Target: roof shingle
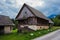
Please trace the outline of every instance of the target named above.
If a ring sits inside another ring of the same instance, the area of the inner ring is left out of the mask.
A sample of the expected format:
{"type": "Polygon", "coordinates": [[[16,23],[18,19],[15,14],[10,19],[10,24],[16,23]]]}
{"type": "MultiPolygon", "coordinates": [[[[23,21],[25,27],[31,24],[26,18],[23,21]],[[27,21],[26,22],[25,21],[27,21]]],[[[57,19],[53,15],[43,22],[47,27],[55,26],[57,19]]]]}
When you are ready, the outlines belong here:
{"type": "Polygon", "coordinates": [[[0,15],[0,25],[14,25],[14,24],[8,16],[0,15]]]}

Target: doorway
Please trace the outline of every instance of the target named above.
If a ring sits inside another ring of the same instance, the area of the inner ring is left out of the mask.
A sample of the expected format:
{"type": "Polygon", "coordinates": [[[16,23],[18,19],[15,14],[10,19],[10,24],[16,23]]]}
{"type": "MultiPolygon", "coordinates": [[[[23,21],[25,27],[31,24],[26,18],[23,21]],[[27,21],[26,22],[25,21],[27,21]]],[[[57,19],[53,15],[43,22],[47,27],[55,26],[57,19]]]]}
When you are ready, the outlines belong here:
{"type": "Polygon", "coordinates": [[[4,26],[0,26],[0,34],[3,34],[4,32],[4,26]]]}

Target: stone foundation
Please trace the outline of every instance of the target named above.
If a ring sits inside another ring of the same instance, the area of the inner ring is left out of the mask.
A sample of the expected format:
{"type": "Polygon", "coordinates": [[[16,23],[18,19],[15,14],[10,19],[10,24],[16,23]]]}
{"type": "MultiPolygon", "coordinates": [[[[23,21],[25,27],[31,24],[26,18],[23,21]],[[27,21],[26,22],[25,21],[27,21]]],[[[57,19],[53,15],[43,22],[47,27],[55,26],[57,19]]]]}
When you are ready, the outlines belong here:
{"type": "Polygon", "coordinates": [[[19,27],[23,27],[26,26],[31,29],[33,30],[37,30],[48,29],[50,27],[48,26],[42,26],[30,25],[22,25],[19,27]]]}

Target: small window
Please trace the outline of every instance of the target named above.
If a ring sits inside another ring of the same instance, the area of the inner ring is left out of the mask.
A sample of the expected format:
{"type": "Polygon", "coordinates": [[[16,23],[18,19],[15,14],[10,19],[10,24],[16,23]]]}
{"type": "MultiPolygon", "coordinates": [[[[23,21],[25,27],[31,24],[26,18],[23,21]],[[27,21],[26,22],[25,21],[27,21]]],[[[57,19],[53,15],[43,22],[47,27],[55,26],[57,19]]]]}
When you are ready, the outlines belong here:
{"type": "Polygon", "coordinates": [[[27,16],[28,15],[26,10],[25,12],[25,16],[27,16]]]}
{"type": "Polygon", "coordinates": [[[25,13],[26,14],[27,14],[26,10],[25,13]]]}

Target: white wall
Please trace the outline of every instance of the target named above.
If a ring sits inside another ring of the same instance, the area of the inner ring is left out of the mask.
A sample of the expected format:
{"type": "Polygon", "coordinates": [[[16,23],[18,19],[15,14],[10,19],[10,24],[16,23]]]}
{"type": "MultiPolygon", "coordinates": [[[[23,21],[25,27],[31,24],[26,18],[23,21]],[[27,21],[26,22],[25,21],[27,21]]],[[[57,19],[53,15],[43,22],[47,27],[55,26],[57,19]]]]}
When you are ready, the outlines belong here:
{"type": "Polygon", "coordinates": [[[10,33],[11,32],[10,27],[11,26],[5,26],[4,29],[4,33],[10,33]]]}
{"type": "Polygon", "coordinates": [[[48,26],[43,26],[31,25],[20,25],[20,27],[29,26],[27,27],[33,30],[36,30],[47,29],[50,27],[48,26]]]}
{"type": "Polygon", "coordinates": [[[37,30],[37,26],[35,25],[29,25],[28,28],[35,30],[37,30]]]}
{"type": "Polygon", "coordinates": [[[33,30],[37,30],[37,26],[35,25],[21,25],[19,26],[23,28],[25,26],[29,26],[27,27],[33,30]]]}

